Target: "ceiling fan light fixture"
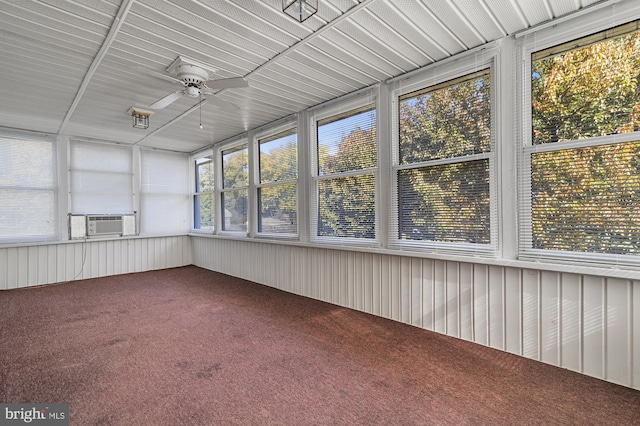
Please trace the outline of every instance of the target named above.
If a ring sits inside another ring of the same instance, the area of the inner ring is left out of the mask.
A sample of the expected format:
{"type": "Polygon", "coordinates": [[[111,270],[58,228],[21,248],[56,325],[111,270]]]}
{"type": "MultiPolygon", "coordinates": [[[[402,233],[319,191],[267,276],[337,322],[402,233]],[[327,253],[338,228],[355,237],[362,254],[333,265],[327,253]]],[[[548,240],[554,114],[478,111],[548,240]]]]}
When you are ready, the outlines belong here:
{"type": "Polygon", "coordinates": [[[318,9],[318,0],[283,0],[282,6],[284,12],[295,19],[300,22],[304,21],[316,13],[318,9]]]}
{"type": "Polygon", "coordinates": [[[147,129],[149,126],[149,119],[153,112],[141,109],[136,107],[133,107],[129,109],[128,113],[131,114],[132,118],[133,127],[136,128],[147,129]]]}

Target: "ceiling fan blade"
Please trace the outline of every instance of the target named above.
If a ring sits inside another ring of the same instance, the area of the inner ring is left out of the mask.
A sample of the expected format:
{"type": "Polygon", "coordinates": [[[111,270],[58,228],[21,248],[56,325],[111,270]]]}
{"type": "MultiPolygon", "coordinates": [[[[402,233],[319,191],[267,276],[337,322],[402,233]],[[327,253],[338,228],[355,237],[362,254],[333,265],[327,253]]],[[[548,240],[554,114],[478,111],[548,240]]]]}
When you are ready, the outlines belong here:
{"type": "Polygon", "coordinates": [[[223,89],[248,87],[249,85],[247,81],[243,78],[239,77],[232,78],[222,79],[209,80],[205,83],[206,87],[216,90],[223,89]]]}
{"type": "Polygon", "coordinates": [[[148,106],[149,109],[162,109],[174,102],[182,97],[184,93],[181,91],[177,91],[172,93],[171,93],[148,106]]]}

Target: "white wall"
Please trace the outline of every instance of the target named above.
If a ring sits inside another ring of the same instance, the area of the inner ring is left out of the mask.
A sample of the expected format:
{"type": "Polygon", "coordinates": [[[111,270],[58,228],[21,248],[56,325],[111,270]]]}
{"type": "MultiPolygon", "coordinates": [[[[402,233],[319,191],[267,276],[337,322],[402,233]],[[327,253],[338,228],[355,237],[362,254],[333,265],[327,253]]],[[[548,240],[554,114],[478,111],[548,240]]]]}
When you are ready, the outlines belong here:
{"type": "Polygon", "coordinates": [[[417,257],[245,240],[192,236],[193,263],[198,266],[253,281],[290,292],[358,310],[488,346],[640,390],[640,280],[599,276],[587,274],[417,257]]]}
{"type": "Polygon", "coordinates": [[[145,238],[141,237],[101,240],[75,241],[7,247],[0,247],[0,290],[17,288],[113,275],[184,266],[192,263],[191,246],[188,235],[145,238]]]}

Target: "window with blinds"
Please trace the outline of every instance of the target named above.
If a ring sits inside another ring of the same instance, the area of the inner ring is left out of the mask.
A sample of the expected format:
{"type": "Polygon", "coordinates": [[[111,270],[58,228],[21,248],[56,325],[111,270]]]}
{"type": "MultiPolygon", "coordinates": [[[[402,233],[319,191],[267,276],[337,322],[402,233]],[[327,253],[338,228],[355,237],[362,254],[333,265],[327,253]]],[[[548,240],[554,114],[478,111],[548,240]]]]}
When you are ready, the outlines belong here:
{"type": "Polygon", "coordinates": [[[210,231],[214,231],[215,217],[214,188],[214,163],[212,154],[198,156],[194,161],[195,169],[195,192],[193,196],[193,205],[194,219],[193,226],[195,230],[210,231]]]}
{"type": "Polygon", "coordinates": [[[140,232],[145,235],[162,234],[183,234],[189,232],[189,165],[184,154],[145,149],[141,151],[141,189],[140,212],[140,232]]]}
{"type": "Polygon", "coordinates": [[[121,145],[74,140],[71,144],[70,153],[70,179],[71,213],[78,214],[118,214],[133,213],[133,152],[131,147],[121,145]]]}
{"type": "Polygon", "coordinates": [[[488,69],[398,97],[397,152],[394,168],[396,210],[390,237],[393,244],[461,250],[479,250],[481,246],[490,250],[492,242],[491,218],[492,214],[491,192],[492,134],[491,75],[488,69]]]}
{"type": "Polygon", "coordinates": [[[524,147],[523,193],[527,194],[521,213],[524,229],[521,235],[522,256],[569,256],[578,261],[617,262],[640,262],[640,151],[640,84],[638,77],[640,66],[640,36],[638,21],[532,54],[530,81],[532,126],[530,142],[524,147]]]}
{"type": "Polygon", "coordinates": [[[223,178],[221,194],[222,206],[222,230],[236,232],[248,232],[248,197],[249,175],[248,150],[248,144],[244,143],[224,150],[222,152],[222,178],[223,178]]]}
{"type": "Polygon", "coordinates": [[[11,243],[52,240],[58,237],[57,193],[56,148],[54,138],[23,136],[25,137],[4,137],[0,134],[0,243],[11,243]]]}
{"type": "Polygon", "coordinates": [[[258,142],[259,148],[259,181],[257,185],[258,207],[258,233],[266,234],[297,235],[298,230],[297,191],[298,166],[297,129],[293,128],[264,138],[260,138],[258,142]]]}
{"type": "Polygon", "coordinates": [[[317,192],[316,209],[317,218],[316,237],[333,237],[365,239],[376,239],[375,193],[377,164],[376,114],[374,103],[368,105],[329,117],[317,121],[317,144],[316,148],[317,172],[315,179],[317,192]]]}

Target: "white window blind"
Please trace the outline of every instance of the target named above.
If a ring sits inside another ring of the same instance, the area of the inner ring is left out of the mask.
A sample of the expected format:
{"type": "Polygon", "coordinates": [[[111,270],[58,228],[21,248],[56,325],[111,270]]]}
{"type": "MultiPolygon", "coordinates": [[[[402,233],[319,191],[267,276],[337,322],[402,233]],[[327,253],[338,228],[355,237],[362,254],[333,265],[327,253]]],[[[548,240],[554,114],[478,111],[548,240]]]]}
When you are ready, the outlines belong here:
{"type": "Polygon", "coordinates": [[[215,202],[214,197],[215,185],[214,187],[215,180],[213,154],[209,153],[195,157],[194,163],[195,169],[195,191],[193,199],[194,205],[194,230],[214,231],[215,227],[215,202]]]}
{"type": "Polygon", "coordinates": [[[140,219],[140,232],[145,235],[156,234],[181,234],[189,232],[189,166],[186,155],[182,154],[149,150],[141,150],[141,196],[140,219]]]}
{"type": "Polygon", "coordinates": [[[52,240],[58,237],[56,149],[55,141],[51,138],[28,136],[14,138],[0,136],[0,243],[7,243],[52,240]]]}
{"type": "Polygon", "coordinates": [[[370,104],[343,112],[316,121],[317,135],[316,155],[317,171],[315,178],[316,197],[312,206],[317,218],[312,223],[316,238],[347,238],[365,240],[376,240],[376,202],[375,198],[377,166],[377,141],[375,104],[370,104]]]}
{"type": "Polygon", "coordinates": [[[487,69],[398,97],[398,126],[396,163],[393,167],[395,183],[393,202],[397,209],[393,212],[390,240],[392,245],[420,247],[442,251],[491,253],[494,248],[492,229],[493,206],[491,184],[493,153],[491,90],[491,72],[487,69]]]}
{"type": "Polygon", "coordinates": [[[640,35],[638,22],[634,22],[534,53],[530,56],[530,74],[525,76],[529,82],[531,120],[530,137],[525,139],[521,172],[521,192],[524,196],[521,205],[521,257],[573,259],[580,262],[640,264],[640,85],[637,77],[640,66],[640,35]]]}
{"type": "Polygon", "coordinates": [[[264,234],[296,235],[298,231],[297,213],[297,189],[298,167],[297,129],[293,128],[270,136],[259,139],[259,182],[257,186],[258,202],[258,232],[264,234]]]}
{"type": "Polygon", "coordinates": [[[227,231],[247,233],[248,229],[248,192],[249,178],[248,145],[246,143],[222,150],[222,175],[223,179],[222,192],[222,230],[227,231]]]}
{"type": "Polygon", "coordinates": [[[133,213],[133,189],[132,148],[126,146],[80,141],[71,141],[70,172],[71,212],[75,214],[116,214],[133,213]]]}

